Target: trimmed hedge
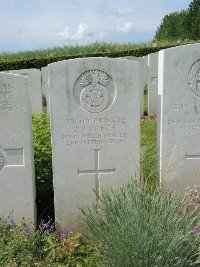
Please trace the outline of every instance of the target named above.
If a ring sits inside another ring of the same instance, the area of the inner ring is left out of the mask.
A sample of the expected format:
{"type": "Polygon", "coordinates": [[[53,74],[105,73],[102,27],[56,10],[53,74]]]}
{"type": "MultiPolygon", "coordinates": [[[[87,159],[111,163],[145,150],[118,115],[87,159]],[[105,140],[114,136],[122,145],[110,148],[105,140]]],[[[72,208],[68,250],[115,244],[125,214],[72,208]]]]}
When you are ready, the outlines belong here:
{"type": "Polygon", "coordinates": [[[106,52],[90,53],[84,54],[82,53],[75,55],[51,56],[49,57],[41,57],[28,59],[10,60],[0,60],[0,71],[10,70],[15,69],[15,70],[20,69],[24,69],[37,68],[39,69],[46,66],[51,63],[59,61],[77,58],[90,57],[109,57],[113,58],[117,57],[132,56],[140,57],[144,56],[148,54],[157,52],[163,49],[169,48],[172,47],[180,45],[178,44],[174,45],[162,46],[149,47],[141,48],[137,48],[126,50],[120,50],[116,52],[106,52]]]}

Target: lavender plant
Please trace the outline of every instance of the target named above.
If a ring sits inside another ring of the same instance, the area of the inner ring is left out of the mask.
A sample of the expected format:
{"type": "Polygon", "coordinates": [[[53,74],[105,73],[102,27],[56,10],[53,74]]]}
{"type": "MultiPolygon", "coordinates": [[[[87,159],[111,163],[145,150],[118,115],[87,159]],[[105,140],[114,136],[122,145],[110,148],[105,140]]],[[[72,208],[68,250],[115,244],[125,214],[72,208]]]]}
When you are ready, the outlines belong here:
{"type": "Polygon", "coordinates": [[[94,203],[92,208],[83,211],[85,215],[85,221],[87,232],[87,236],[91,242],[98,247],[110,267],[179,267],[200,266],[199,256],[200,236],[199,237],[200,228],[194,228],[200,225],[200,214],[196,214],[195,211],[188,208],[191,202],[187,197],[181,198],[174,193],[161,191],[160,189],[149,190],[147,186],[131,180],[131,182],[119,190],[108,188],[102,193],[99,204],[94,203]]]}
{"type": "Polygon", "coordinates": [[[187,187],[185,192],[186,196],[188,196],[191,200],[191,207],[195,208],[196,209],[200,208],[200,187],[196,185],[192,186],[194,187],[189,186],[187,187]]]}

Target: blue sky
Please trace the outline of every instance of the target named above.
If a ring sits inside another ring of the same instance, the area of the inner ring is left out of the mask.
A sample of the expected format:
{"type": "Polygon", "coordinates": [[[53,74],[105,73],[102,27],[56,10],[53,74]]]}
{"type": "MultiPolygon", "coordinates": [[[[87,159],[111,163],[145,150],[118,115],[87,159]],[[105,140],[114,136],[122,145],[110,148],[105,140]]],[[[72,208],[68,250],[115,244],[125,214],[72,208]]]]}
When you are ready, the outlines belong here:
{"type": "Polygon", "coordinates": [[[31,50],[56,46],[83,44],[91,43],[96,41],[117,42],[125,43],[128,42],[146,42],[152,40],[153,36],[163,17],[171,12],[186,9],[192,0],[0,0],[0,8],[1,12],[0,21],[0,52],[11,51],[31,50]]]}

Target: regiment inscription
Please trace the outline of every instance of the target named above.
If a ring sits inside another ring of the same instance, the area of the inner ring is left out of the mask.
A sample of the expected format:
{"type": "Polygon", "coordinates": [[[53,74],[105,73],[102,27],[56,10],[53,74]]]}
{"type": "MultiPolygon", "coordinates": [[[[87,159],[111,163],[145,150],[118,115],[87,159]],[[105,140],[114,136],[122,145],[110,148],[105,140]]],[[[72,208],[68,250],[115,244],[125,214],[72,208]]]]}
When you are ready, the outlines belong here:
{"type": "Polygon", "coordinates": [[[62,139],[65,140],[67,145],[85,145],[115,144],[126,143],[127,141],[128,134],[126,131],[127,124],[126,123],[126,117],[109,117],[111,118],[106,117],[102,118],[103,117],[96,117],[92,118],[86,118],[82,119],[72,118],[66,118],[68,129],[66,133],[62,134],[62,139]]]}

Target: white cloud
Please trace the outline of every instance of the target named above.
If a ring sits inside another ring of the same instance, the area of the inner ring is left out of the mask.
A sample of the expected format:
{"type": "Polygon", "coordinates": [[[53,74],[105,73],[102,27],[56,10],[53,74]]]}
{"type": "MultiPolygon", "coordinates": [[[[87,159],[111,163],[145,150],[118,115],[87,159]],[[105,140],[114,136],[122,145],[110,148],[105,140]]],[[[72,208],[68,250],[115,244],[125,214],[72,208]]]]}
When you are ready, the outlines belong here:
{"type": "Polygon", "coordinates": [[[125,33],[129,33],[133,31],[133,23],[131,22],[127,22],[122,26],[117,26],[117,30],[122,33],[127,34],[125,33]]]}
{"type": "Polygon", "coordinates": [[[77,30],[74,34],[71,34],[70,29],[69,27],[65,27],[63,31],[58,34],[59,38],[63,40],[70,41],[79,41],[87,39],[87,38],[92,36],[94,34],[89,30],[89,26],[87,24],[81,23],[80,23],[77,30]]]}
{"type": "Polygon", "coordinates": [[[91,33],[87,24],[81,23],[78,27],[78,28],[77,32],[73,35],[72,35],[70,39],[75,41],[82,40],[88,37],[91,37],[92,35],[92,31],[91,33]]]}
{"type": "Polygon", "coordinates": [[[61,39],[65,40],[69,40],[71,36],[70,33],[70,29],[67,27],[65,27],[63,31],[58,34],[58,35],[60,38],[61,39]]]}

